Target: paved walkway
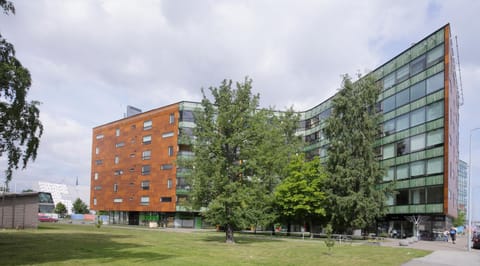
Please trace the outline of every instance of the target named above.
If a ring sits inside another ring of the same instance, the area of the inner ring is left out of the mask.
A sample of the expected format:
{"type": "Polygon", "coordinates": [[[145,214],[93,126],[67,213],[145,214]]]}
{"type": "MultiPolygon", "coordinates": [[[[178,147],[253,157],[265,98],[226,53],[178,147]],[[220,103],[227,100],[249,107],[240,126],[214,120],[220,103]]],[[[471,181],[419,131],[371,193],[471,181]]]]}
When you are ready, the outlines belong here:
{"type": "Polygon", "coordinates": [[[405,266],[428,266],[432,265],[441,266],[461,266],[480,265],[480,250],[473,249],[468,253],[467,240],[467,236],[459,236],[455,245],[450,240],[449,242],[437,241],[421,241],[411,244],[407,247],[399,247],[399,240],[392,240],[382,243],[382,246],[389,246],[401,248],[411,248],[434,251],[432,253],[424,257],[414,259],[402,265],[405,266]]]}

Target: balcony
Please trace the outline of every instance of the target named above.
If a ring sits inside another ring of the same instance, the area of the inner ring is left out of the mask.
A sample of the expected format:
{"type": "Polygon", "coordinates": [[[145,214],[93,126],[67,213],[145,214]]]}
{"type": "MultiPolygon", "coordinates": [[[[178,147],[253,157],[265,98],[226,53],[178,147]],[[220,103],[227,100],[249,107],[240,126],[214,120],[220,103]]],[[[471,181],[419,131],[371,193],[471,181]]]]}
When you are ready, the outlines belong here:
{"type": "Polygon", "coordinates": [[[443,204],[441,203],[439,204],[423,204],[409,205],[393,206],[389,206],[388,209],[388,213],[391,214],[405,214],[426,213],[443,213],[443,204]]]}

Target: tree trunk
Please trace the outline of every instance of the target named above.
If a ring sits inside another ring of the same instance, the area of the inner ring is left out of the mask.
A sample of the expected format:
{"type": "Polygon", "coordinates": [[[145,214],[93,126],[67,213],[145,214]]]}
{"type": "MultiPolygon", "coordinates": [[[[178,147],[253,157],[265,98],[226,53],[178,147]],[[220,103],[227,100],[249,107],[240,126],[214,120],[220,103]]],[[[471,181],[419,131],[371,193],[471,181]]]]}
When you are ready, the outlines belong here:
{"type": "Polygon", "coordinates": [[[313,225],[312,218],[309,218],[309,226],[310,238],[313,239],[313,225]]]}
{"type": "Polygon", "coordinates": [[[232,226],[229,222],[227,225],[226,223],[226,243],[229,244],[233,244],[235,243],[234,238],[234,234],[232,226]]]}

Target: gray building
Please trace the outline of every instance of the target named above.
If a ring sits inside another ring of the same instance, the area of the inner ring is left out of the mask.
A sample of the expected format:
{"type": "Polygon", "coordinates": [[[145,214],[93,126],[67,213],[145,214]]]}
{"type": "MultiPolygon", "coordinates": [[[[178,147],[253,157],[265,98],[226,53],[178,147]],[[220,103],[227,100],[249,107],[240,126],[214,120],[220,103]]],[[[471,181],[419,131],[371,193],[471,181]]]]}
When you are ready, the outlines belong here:
{"type": "Polygon", "coordinates": [[[29,192],[20,194],[12,193],[0,193],[0,228],[20,229],[31,228],[37,228],[38,224],[39,196],[39,192],[29,192]]]}

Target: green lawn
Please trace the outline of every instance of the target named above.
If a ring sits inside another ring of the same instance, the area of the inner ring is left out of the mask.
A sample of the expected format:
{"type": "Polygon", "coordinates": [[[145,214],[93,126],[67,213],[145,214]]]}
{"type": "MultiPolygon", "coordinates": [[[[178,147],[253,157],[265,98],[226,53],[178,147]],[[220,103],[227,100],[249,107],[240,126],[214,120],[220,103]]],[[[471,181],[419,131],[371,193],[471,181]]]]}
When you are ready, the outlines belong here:
{"type": "Polygon", "coordinates": [[[90,265],[94,264],[123,265],[139,264],[146,265],[400,265],[416,257],[424,256],[430,252],[411,249],[382,247],[359,244],[335,246],[330,255],[322,240],[286,239],[240,235],[236,235],[237,244],[229,245],[224,243],[224,234],[213,232],[198,232],[188,233],[167,231],[162,229],[131,229],[109,226],[104,226],[99,229],[91,225],[43,224],[36,230],[0,230],[0,265],[28,265],[32,264],[41,265],[90,265]]]}

